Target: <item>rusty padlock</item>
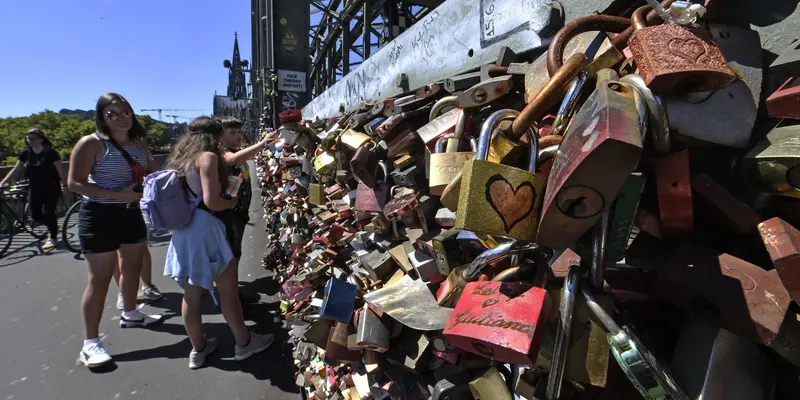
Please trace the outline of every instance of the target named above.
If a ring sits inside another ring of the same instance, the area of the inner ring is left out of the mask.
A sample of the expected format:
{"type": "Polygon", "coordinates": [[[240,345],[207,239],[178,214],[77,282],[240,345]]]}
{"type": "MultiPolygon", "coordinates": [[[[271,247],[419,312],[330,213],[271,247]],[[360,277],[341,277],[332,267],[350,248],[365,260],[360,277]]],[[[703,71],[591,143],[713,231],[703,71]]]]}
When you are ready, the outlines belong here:
{"type": "Polygon", "coordinates": [[[797,105],[800,104],[800,80],[796,77],[791,77],[784,82],[774,93],[767,98],[766,103],[768,111],[770,116],[776,118],[781,118],[800,119],[800,107],[797,105]]]}
{"type": "Polygon", "coordinates": [[[651,10],[651,6],[642,6],[634,12],[632,19],[635,30],[627,43],[637,64],[639,71],[648,87],[659,93],[671,93],[712,91],[725,88],[735,80],[737,76],[710,35],[698,29],[671,23],[647,27],[646,14],[651,10]]]}
{"type": "Polygon", "coordinates": [[[632,86],[615,81],[615,72],[604,70],[599,73],[597,87],[577,113],[566,137],[555,157],[548,182],[538,229],[537,242],[545,246],[561,249],[569,246],[593,226],[604,210],[610,207],[619,192],[639,162],[642,150],[643,122],[646,113],[643,102],[635,100],[641,95],[632,86]],[[602,167],[603,179],[599,179],[598,173],[602,167]]]}
{"type": "Polygon", "coordinates": [[[535,237],[546,182],[544,178],[535,174],[539,151],[536,136],[529,131],[530,151],[528,171],[486,161],[490,137],[495,127],[500,121],[515,118],[520,114],[513,110],[499,110],[492,114],[485,122],[482,128],[476,157],[464,163],[455,228],[529,241],[535,237]]]}

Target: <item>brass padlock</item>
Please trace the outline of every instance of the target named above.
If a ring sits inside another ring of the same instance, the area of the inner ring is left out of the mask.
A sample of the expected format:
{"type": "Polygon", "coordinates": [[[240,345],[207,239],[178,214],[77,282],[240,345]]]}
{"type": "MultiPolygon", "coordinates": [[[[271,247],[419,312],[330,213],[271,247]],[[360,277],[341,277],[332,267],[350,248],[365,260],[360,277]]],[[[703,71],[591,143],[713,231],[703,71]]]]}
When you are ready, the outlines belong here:
{"type": "Polygon", "coordinates": [[[491,115],[482,126],[476,158],[467,161],[464,165],[455,228],[508,237],[531,242],[535,236],[546,182],[544,178],[535,174],[538,160],[538,141],[533,133],[528,131],[530,150],[528,171],[486,161],[491,133],[499,122],[517,117],[519,112],[512,110],[499,110],[491,115]]]}
{"type": "Polygon", "coordinates": [[[645,20],[647,12],[651,10],[651,6],[643,6],[636,10],[632,17],[635,30],[628,41],[629,47],[637,64],[639,71],[648,87],[659,93],[694,92],[711,91],[725,88],[735,80],[737,76],[710,35],[698,29],[671,23],[648,27],[645,20]]]}
{"type": "Polygon", "coordinates": [[[325,204],[325,191],[324,193],[325,186],[317,182],[316,181],[316,175],[312,173],[311,176],[311,181],[308,188],[309,199],[309,203],[313,205],[321,206],[325,204]]]}
{"type": "Polygon", "coordinates": [[[315,171],[320,174],[331,174],[334,172],[336,161],[335,157],[334,152],[330,151],[326,151],[319,154],[315,157],[313,162],[315,171]]]}
{"type": "Polygon", "coordinates": [[[541,218],[538,229],[537,242],[550,248],[562,249],[568,247],[593,226],[604,210],[608,209],[639,162],[642,150],[642,139],[646,113],[644,103],[636,100],[640,95],[634,87],[616,81],[614,71],[604,70],[598,73],[597,87],[577,113],[554,160],[544,198],[541,218]]]}
{"type": "Polygon", "coordinates": [[[772,193],[784,196],[800,198],[800,125],[793,125],[776,128],[767,134],[766,138],[751,150],[743,159],[743,166],[751,179],[758,183],[759,187],[772,193]]]}
{"type": "Polygon", "coordinates": [[[452,153],[450,152],[444,153],[444,144],[451,136],[458,140],[463,136],[463,131],[452,134],[447,134],[439,138],[436,143],[435,150],[430,156],[430,165],[429,188],[430,193],[437,196],[441,195],[446,186],[461,172],[464,163],[475,156],[475,152],[477,145],[474,138],[470,138],[469,142],[472,152],[458,152],[452,153]]]}

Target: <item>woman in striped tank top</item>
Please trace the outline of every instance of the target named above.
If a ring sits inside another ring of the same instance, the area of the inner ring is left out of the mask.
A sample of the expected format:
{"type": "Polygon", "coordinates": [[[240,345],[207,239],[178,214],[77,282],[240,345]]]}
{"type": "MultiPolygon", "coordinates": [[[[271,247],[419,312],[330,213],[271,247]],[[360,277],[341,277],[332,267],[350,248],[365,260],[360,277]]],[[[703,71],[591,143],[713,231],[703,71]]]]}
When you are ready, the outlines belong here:
{"type": "Polygon", "coordinates": [[[89,283],[83,295],[81,306],[85,333],[85,340],[80,356],[81,361],[90,368],[106,365],[112,361],[99,341],[98,332],[107,293],[117,262],[117,252],[121,261],[120,287],[123,294],[124,306],[120,323],[122,327],[151,325],[162,321],[163,317],[159,315],[147,315],[136,309],[136,301],[142,262],[142,255],[146,250],[147,231],[140,210],[129,205],[138,203],[142,196],[140,183],[144,172],[148,166],[149,151],[139,143],[145,133],[135,116],[132,108],[125,98],[118,94],[108,93],[99,98],[96,108],[97,133],[82,137],[72,150],[68,180],[69,189],[84,196],[79,215],[79,239],[89,267],[89,283]]]}

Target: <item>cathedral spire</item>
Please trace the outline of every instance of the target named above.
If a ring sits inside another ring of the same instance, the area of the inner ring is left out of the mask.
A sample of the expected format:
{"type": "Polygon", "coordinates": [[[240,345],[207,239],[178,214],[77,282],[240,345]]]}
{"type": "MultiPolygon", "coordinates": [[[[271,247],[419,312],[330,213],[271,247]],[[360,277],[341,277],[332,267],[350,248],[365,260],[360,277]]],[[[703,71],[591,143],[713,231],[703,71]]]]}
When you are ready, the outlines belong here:
{"type": "Polygon", "coordinates": [[[241,60],[238,42],[238,32],[235,32],[234,50],[229,75],[228,96],[235,98],[246,98],[247,96],[246,79],[245,81],[244,66],[241,60]]]}

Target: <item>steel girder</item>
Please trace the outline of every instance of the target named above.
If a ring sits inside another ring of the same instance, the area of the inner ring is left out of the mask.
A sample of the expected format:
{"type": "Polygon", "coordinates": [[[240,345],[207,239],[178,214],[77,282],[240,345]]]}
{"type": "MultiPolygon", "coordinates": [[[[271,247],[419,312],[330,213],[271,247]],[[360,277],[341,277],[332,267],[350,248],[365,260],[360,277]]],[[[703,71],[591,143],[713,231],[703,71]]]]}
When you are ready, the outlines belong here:
{"type": "Polygon", "coordinates": [[[312,16],[309,32],[309,55],[311,62],[308,80],[312,98],[318,95],[351,71],[351,67],[359,65],[384,45],[388,43],[443,2],[443,0],[309,0],[309,5],[312,16]]]}

